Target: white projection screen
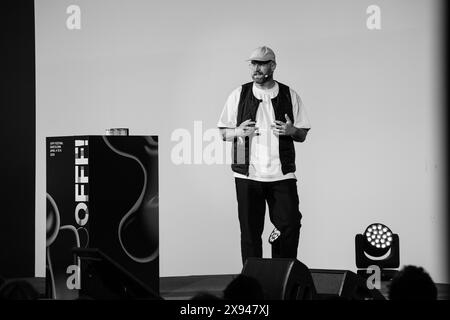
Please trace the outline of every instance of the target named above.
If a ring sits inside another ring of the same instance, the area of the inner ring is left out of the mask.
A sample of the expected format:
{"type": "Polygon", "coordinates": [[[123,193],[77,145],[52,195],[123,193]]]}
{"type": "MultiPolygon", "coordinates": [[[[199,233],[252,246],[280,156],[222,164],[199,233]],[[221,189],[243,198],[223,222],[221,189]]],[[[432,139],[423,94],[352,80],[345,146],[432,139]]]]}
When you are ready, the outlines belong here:
{"type": "MultiPolygon", "coordinates": [[[[356,270],[354,237],[373,222],[382,222],[400,236],[400,266],[411,264],[423,266],[437,283],[447,282],[446,247],[445,177],[443,75],[441,2],[436,0],[341,0],[221,1],[199,0],[184,1],[108,0],[35,0],[36,44],[36,276],[45,276],[45,176],[45,137],[71,135],[103,135],[107,128],[128,127],[131,135],[159,135],[160,276],[232,274],[241,272],[240,237],[234,180],[227,156],[228,145],[219,140],[216,124],[230,91],[251,80],[246,59],[254,48],[263,45],[271,47],[277,55],[275,79],[292,87],[302,98],[312,127],[305,142],[295,144],[300,210],[303,214],[298,259],[310,268],[356,270]]],[[[270,257],[270,246],[267,239],[272,228],[267,212],[263,237],[264,257],[270,257]]]]}

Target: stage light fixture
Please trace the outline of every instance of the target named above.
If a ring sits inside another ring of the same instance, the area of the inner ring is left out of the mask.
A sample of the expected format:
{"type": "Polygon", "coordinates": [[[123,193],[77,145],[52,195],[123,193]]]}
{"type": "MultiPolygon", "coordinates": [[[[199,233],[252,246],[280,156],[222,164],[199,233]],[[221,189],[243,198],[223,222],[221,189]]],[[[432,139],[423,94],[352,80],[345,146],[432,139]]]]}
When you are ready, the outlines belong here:
{"type": "Polygon", "coordinates": [[[381,276],[382,280],[390,280],[398,270],[395,269],[400,266],[399,257],[399,239],[398,235],[393,233],[391,229],[382,223],[371,223],[362,234],[357,234],[355,237],[355,249],[356,265],[358,269],[357,274],[364,276],[369,276],[367,270],[369,266],[378,266],[381,271],[381,276]]]}

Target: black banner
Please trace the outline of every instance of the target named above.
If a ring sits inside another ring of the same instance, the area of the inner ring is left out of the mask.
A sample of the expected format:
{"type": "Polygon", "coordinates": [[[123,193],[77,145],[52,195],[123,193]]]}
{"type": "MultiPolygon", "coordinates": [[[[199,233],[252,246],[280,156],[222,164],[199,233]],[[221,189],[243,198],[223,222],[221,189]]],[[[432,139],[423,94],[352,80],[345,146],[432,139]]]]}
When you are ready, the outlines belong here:
{"type": "Polygon", "coordinates": [[[108,299],[139,298],[139,296],[131,296],[130,290],[138,285],[141,289],[134,292],[148,292],[157,295],[159,291],[159,244],[158,151],[158,139],[154,136],[76,136],[72,137],[47,137],[47,256],[46,260],[47,286],[47,297],[55,299],[75,299],[84,297],[99,299],[108,299]],[[78,250],[87,248],[95,251],[78,250]]]}

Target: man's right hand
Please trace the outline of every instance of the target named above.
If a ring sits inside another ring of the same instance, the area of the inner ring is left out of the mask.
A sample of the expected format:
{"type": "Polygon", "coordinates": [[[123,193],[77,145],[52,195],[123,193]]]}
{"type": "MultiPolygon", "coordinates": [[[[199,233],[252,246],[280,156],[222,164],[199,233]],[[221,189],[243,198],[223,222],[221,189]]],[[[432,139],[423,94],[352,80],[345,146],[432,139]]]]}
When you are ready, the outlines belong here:
{"type": "Polygon", "coordinates": [[[244,137],[248,136],[252,134],[257,130],[256,123],[257,122],[250,120],[252,119],[249,119],[243,122],[235,129],[236,131],[235,133],[237,137],[244,137]]]}
{"type": "Polygon", "coordinates": [[[237,138],[241,138],[239,141],[243,140],[242,138],[250,135],[254,133],[258,128],[255,126],[256,122],[249,119],[241,123],[238,127],[234,128],[219,128],[221,134],[224,141],[233,141],[233,139],[237,138]]]}

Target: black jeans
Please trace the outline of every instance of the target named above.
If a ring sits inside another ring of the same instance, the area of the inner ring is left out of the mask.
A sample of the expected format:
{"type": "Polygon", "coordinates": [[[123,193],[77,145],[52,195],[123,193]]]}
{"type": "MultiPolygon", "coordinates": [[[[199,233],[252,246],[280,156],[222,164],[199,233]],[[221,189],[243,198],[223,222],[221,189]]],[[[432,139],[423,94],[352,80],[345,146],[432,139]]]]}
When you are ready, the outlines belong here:
{"type": "Polygon", "coordinates": [[[272,258],[296,258],[300,231],[302,214],[299,210],[299,201],[297,189],[297,184],[295,179],[290,179],[271,182],[261,182],[248,179],[235,178],[238,206],[238,213],[240,225],[241,237],[241,251],[243,264],[248,257],[262,257],[262,235],[264,226],[266,201],[269,209],[269,216],[272,223],[281,233],[280,237],[272,244],[272,258]]]}

